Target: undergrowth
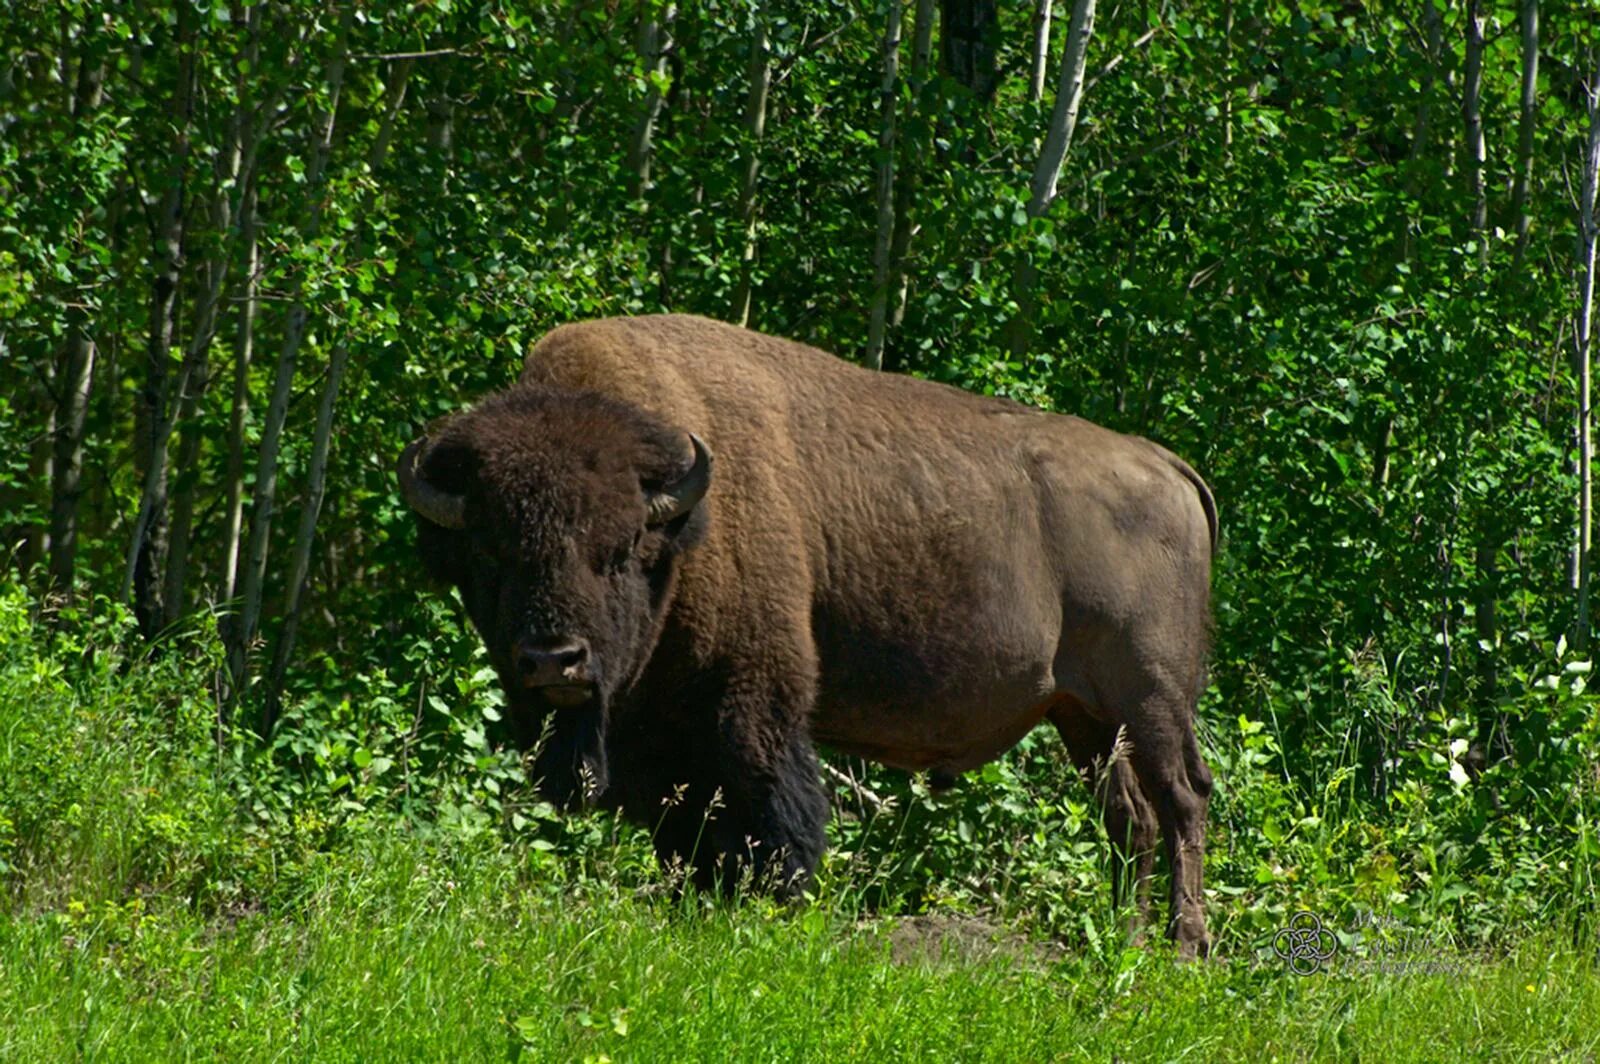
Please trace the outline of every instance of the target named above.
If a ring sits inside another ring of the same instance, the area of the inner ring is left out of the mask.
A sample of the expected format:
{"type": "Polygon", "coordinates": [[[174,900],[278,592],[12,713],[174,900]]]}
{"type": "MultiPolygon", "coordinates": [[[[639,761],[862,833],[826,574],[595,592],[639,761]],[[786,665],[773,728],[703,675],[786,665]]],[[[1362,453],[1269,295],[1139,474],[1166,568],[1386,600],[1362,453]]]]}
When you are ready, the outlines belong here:
{"type": "Polygon", "coordinates": [[[499,697],[471,642],[441,610],[441,646],[419,647],[414,676],[344,676],[331,697],[305,679],[268,744],[233,724],[214,697],[221,652],[206,625],[179,632],[139,653],[124,613],[103,603],[48,613],[13,586],[0,594],[0,1008],[35,1020],[5,1036],[18,1056],[46,1057],[75,1038],[116,1058],[136,1046],[299,1047],[324,1055],[430,1055],[463,1038],[472,1055],[597,1056],[647,1044],[683,1052],[821,1055],[930,1052],[938,1041],[997,1059],[1025,1047],[1000,1017],[1013,1008],[1061,1055],[1131,1043],[1068,1034],[1086,1022],[1138,1041],[1137,1010],[1170,997],[1180,1003],[1161,1035],[1208,1046],[1205,1010],[1243,1010],[1264,1052],[1340,1054],[1368,1044],[1336,1031],[1332,1017],[1391,1013],[1429,1023],[1459,1015],[1538,1035],[1545,1050],[1589,1045],[1564,1010],[1594,1008],[1597,778],[1600,744],[1585,664],[1556,661],[1508,706],[1545,739],[1537,765],[1465,767],[1457,721],[1403,704],[1378,662],[1352,654],[1347,693],[1360,720],[1412,716],[1375,789],[1368,767],[1351,758],[1309,775],[1284,762],[1268,704],[1242,712],[1205,702],[1201,735],[1217,777],[1207,867],[1215,957],[1202,981],[1172,970],[1164,943],[1132,944],[1109,900],[1106,840],[1093,798],[1044,731],[942,795],[918,779],[838,758],[830,847],[809,905],[716,904],[663,880],[650,853],[648,830],[605,815],[559,816],[528,786],[525,760],[498,744],[499,697]],[[1274,955],[1274,937],[1304,911],[1333,933],[1338,957],[1312,998],[1274,955]],[[838,1031],[784,1021],[779,1013],[797,998],[818,1010],[868,1009],[838,1031]],[[907,964],[895,957],[896,927],[932,928],[932,961],[907,964]],[[1505,999],[1469,1001],[1450,989],[1464,970],[1505,999]],[[385,1019],[400,1004],[446,1017],[441,1026],[385,1019]],[[1391,986],[1370,972],[1395,957],[1419,971],[1391,986]],[[433,665],[452,654],[480,665],[460,671],[433,665]],[[897,1041],[880,1028],[901,1022],[921,1025],[897,1041]],[[934,1006],[971,1022],[934,1019],[934,1006]]]}

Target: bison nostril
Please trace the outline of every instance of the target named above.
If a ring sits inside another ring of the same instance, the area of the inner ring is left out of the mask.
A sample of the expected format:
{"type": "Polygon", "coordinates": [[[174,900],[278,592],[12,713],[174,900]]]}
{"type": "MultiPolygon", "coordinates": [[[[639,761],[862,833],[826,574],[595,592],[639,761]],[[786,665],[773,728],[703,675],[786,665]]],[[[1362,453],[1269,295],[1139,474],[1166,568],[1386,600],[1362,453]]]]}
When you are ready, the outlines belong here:
{"type": "Polygon", "coordinates": [[[518,648],[517,662],[523,683],[528,686],[544,686],[587,682],[590,650],[586,640],[571,638],[524,641],[518,648]]]}

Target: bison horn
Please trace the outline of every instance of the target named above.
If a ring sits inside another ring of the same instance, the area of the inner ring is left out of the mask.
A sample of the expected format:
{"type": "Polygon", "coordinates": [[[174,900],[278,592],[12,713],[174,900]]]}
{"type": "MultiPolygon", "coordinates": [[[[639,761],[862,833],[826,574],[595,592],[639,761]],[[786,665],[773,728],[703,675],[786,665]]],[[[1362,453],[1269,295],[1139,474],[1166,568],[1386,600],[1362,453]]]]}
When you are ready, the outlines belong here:
{"type": "Polygon", "coordinates": [[[401,454],[398,465],[398,475],[403,496],[412,509],[424,518],[442,527],[459,530],[465,528],[465,496],[443,491],[427,481],[418,468],[427,450],[427,438],[422,437],[409,444],[401,454]]]}
{"type": "Polygon", "coordinates": [[[664,524],[691,511],[708,489],[710,480],[712,456],[706,445],[698,436],[691,433],[689,437],[695,457],[691,468],[674,482],[659,489],[647,493],[648,525],[664,524]]]}

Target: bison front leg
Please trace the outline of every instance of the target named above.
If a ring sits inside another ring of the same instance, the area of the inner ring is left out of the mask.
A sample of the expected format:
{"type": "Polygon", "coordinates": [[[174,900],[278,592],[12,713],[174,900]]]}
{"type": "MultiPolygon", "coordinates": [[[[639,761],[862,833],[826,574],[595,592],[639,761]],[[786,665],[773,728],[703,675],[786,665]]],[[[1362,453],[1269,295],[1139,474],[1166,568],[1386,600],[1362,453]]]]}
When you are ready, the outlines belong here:
{"type": "Polygon", "coordinates": [[[709,872],[714,883],[737,886],[748,882],[756,888],[783,897],[795,896],[808,888],[825,845],[826,801],[819,786],[819,768],[811,744],[800,736],[788,736],[779,746],[753,756],[739,745],[727,752],[722,788],[725,808],[713,811],[713,852],[709,872]]]}
{"type": "Polygon", "coordinates": [[[700,730],[668,764],[669,789],[655,834],[656,852],[666,869],[683,869],[700,888],[729,892],[749,886],[784,897],[796,895],[808,887],[823,850],[828,806],[820,786],[818,762],[804,725],[803,699],[739,698],[734,687],[717,710],[714,726],[700,730]]]}

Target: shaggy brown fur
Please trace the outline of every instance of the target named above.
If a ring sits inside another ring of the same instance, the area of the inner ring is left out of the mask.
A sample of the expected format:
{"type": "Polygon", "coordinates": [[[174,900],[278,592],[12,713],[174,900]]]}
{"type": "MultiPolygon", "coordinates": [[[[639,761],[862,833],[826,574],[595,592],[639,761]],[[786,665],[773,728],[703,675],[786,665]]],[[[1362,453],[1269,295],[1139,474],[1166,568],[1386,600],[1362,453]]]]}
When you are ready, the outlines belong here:
{"type": "Polygon", "coordinates": [[[531,348],[518,386],[449,421],[428,445],[420,471],[429,483],[466,498],[466,529],[456,532],[422,521],[422,548],[434,573],[458,585],[508,687],[525,742],[555,721],[540,767],[557,798],[572,798],[586,775],[592,793],[654,827],[662,859],[684,861],[702,881],[745,866],[789,885],[806,880],[822,850],[825,812],[811,742],[949,780],[1006,750],[1047,718],[1103,794],[1112,836],[1146,882],[1158,830],[1172,869],[1170,932],[1187,954],[1207,949],[1201,867],[1211,776],[1194,741],[1193,708],[1204,679],[1210,567],[1217,522],[1211,494],[1192,468],[1153,442],[904,376],[871,373],[812,348],[696,317],[664,316],[588,322],[556,328],[531,348]],[[592,650],[593,697],[574,708],[553,707],[517,680],[516,646],[551,638],[584,640],[592,650]],[[716,455],[709,489],[691,512],[662,527],[646,527],[644,493],[685,475],[691,431],[716,455]]]}

